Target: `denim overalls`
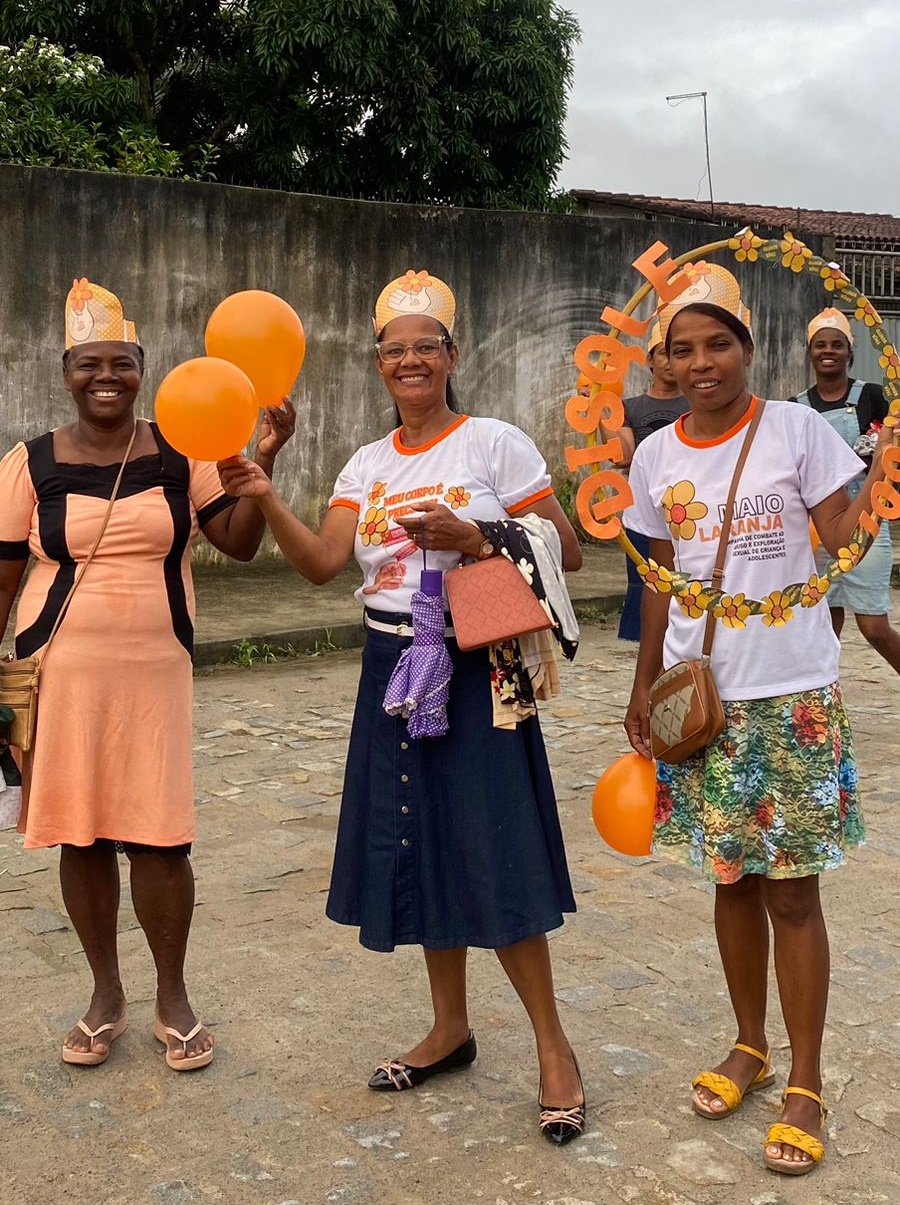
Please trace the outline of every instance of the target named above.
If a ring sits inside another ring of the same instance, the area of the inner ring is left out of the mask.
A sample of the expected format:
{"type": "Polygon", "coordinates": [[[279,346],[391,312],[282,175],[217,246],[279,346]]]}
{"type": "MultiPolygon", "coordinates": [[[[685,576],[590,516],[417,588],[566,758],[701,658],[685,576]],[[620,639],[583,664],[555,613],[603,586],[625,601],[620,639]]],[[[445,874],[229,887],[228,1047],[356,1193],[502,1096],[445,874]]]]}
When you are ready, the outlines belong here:
{"type": "MultiPolygon", "coordinates": [[[[884,521],[875,540],[858,567],[836,579],[828,592],[827,599],[830,606],[845,609],[857,614],[881,615],[890,611],[890,581],[892,566],[892,546],[888,522],[884,521]]],[[[860,435],[857,408],[865,382],[854,380],[844,404],[841,408],[819,413],[852,449],[860,435]]],[[[821,545],[815,552],[817,570],[821,574],[832,558],[821,545]]],[[[852,499],[859,494],[866,475],[862,473],[844,487],[852,499]]],[[[808,390],[796,396],[798,403],[810,406],[808,390]]]]}

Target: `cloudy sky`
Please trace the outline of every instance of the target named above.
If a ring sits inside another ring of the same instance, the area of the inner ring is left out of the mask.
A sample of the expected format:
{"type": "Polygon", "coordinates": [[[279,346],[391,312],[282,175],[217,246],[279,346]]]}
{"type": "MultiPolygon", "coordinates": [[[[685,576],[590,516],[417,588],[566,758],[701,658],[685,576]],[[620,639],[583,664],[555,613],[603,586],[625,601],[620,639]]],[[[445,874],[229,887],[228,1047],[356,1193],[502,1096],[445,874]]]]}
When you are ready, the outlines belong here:
{"type": "Polygon", "coordinates": [[[707,197],[702,104],[699,100],[668,107],[666,95],[706,90],[714,197],[726,201],[900,214],[900,0],[644,0],[559,0],[578,17],[582,29],[567,125],[569,156],[559,179],[560,186],[686,198],[707,197]]]}

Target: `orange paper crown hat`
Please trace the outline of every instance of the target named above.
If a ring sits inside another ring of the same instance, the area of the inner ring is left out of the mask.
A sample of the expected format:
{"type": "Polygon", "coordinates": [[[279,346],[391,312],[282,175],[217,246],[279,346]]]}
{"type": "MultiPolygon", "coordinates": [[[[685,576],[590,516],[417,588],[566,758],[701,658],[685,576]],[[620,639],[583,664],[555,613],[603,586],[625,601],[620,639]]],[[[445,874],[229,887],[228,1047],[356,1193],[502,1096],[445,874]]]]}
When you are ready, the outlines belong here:
{"type": "Polygon", "coordinates": [[[848,340],[852,347],[854,339],[849,321],[845,314],[834,307],[826,307],[809,322],[807,330],[807,340],[808,344],[819,330],[826,329],[834,329],[840,331],[848,340]]]}
{"type": "Polygon", "coordinates": [[[686,263],[683,269],[690,281],[689,287],[670,303],[659,309],[660,333],[664,341],[673,316],[683,307],[694,303],[703,302],[720,306],[739,319],[752,335],[750,310],[742,302],[738,282],[728,270],[717,264],[700,261],[696,264],[686,263]]]}
{"type": "Polygon", "coordinates": [[[388,323],[394,318],[413,315],[426,315],[434,318],[452,334],[456,308],[454,293],[445,282],[423,270],[416,272],[408,270],[404,275],[393,280],[383,289],[376,302],[374,320],[376,336],[380,334],[388,323]]]}
{"type": "Polygon", "coordinates": [[[66,332],[65,334],[65,349],[94,342],[111,341],[138,342],[134,323],[125,319],[121,302],[112,292],[83,278],[75,278],[66,298],[65,311],[66,332]]]}

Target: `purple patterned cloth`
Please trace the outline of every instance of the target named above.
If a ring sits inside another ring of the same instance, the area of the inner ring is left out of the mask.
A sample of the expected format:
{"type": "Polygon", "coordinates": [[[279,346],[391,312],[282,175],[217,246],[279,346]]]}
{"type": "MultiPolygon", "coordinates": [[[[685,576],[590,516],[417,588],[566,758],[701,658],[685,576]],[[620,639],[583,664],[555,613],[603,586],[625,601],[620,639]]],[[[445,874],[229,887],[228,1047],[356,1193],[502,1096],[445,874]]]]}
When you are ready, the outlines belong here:
{"type": "Polygon", "coordinates": [[[387,714],[406,717],[409,734],[413,739],[442,736],[448,731],[447,704],[452,664],[445,642],[445,617],[443,596],[432,597],[417,590],[411,597],[411,612],[414,632],[412,644],[401,653],[387,688],[383,705],[387,714]]]}

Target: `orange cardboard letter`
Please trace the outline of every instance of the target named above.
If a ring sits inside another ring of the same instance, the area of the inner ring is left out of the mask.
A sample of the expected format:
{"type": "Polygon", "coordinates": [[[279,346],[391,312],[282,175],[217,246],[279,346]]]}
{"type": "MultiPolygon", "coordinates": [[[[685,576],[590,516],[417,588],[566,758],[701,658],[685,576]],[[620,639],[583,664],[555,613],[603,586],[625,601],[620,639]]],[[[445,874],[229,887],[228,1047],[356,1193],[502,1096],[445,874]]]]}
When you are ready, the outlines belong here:
{"type": "Polygon", "coordinates": [[[645,360],[644,352],[637,346],[625,346],[610,335],[596,334],[585,337],[577,346],[574,353],[574,360],[580,372],[591,381],[606,387],[616,382],[624,381],[627,368],[630,363],[643,364],[645,360]],[[589,357],[597,353],[601,358],[596,362],[589,357]]]}
{"type": "MultiPolygon", "coordinates": [[[[621,439],[614,438],[605,442],[591,446],[575,447],[570,445],[565,448],[565,455],[568,468],[573,473],[587,466],[594,466],[606,461],[618,462],[622,459],[623,453],[621,439]]],[[[626,478],[622,477],[623,483],[626,478]]]]}
{"type": "Polygon", "coordinates": [[[607,306],[601,314],[601,321],[609,324],[610,327],[634,338],[644,338],[653,320],[653,316],[643,321],[639,321],[628,315],[607,306]]]}
{"type": "Polygon", "coordinates": [[[658,264],[658,257],[668,253],[668,247],[658,240],[634,261],[633,265],[655,289],[661,303],[666,304],[672,301],[690,285],[689,279],[684,272],[678,270],[674,261],[670,257],[658,264]]]}
{"type": "Polygon", "coordinates": [[[622,475],[609,469],[601,470],[584,480],[579,486],[576,497],[576,508],[579,519],[585,531],[601,540],[615,539],[623,528],[619,516],[633,501],[633,495],[629,485],[622,475]],[[592,504],[591,500],[596,492],[601,491],[605,487],[613,491],[592,504]]]}

